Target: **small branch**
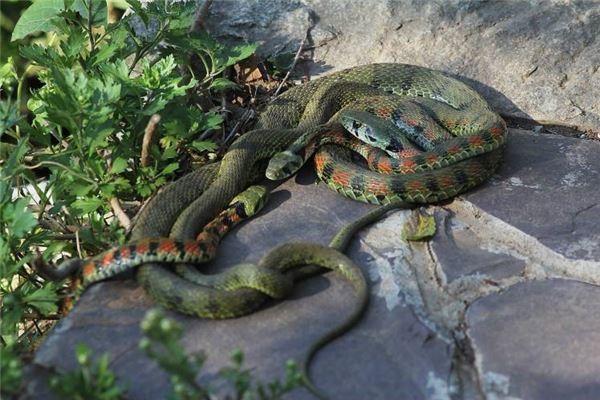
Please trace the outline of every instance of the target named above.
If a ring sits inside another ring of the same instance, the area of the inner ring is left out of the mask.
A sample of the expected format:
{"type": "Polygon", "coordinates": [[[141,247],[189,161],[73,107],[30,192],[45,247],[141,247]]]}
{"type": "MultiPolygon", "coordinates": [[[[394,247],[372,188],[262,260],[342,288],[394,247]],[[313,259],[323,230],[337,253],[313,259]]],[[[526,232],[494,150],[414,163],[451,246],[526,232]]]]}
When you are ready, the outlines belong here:
{"type": "Polygon", "coordinates": [[[60,320],[62,316],[56,314],[48,315],[45,316],[35,311],[33,312],[26,312],[22,315],[25,319],[34,320],[39,320],[37,319],[46,320],[60,320]]]}
{"type": "Polygon", "coordinates": [[[79,236],[79,230],[75,231],[76,246],[78,254],[78,256],[80,259],[84,259],[83,258],[81,250],[81,246],[79,236]]]}
{"type": "Polygon", "coordinates": [[[95,185],[96,183],[95,181],[87,177],[76,172],[72,169],[64,165],[57,162],[51,161],[45,160],[47,161],[42,161],[37,163],[37,164],[29,166],[22,166],[25,168],[31,170],[33,170],[42,166],[46,166],[51,165],[59,167],[65,170],[74,176],[75,176],[87,182],[95,185]]]}
{"type": "Polygon", "coordinates": [[[153,114],[150,119],[145,129],[142,145],[141,156],[141,166],[144,167],[148,165],[150,160],[150,149],[156,129],[157,125],[160,121],[161,117],[157,114],[153,114]]]}
{"type": "Polygon", "coordinates": [[[277,96],[289,78],[296,65],[299,60],[300,56],[304,50],[305,44],[314,25],[315,24],[311,24],[307,29],[305,35],[300,44],[290,68],[272,96],[274,98],[277,96]]]}
{"type": "Polygon", "coordinates": [[[114,214],[120,222],[120,225],[128,231],[131,226],[131,221],[130,219],[123,209],[120,202],[118,198],[112,197],[110,200],[110,204],[114,214]]]}
{"type": "Polygon", "coordinates": [[[250,109],[247,109],[244,113],[242,117],[237,121],[235,125],[224,140],[222,144],[224,147],[228,143],[231,138],[236,134],[240,127],[246,124],[254,115],[254,110],[250,109]]]}
{"type": "Polygon", "coordinates": [[[48,239],[52,240],[56,240],[61,241],[59,240],[71,241],[75,239],[75,234],[54,234],[56,235],[52,235],[48,236],[48,239]]]}

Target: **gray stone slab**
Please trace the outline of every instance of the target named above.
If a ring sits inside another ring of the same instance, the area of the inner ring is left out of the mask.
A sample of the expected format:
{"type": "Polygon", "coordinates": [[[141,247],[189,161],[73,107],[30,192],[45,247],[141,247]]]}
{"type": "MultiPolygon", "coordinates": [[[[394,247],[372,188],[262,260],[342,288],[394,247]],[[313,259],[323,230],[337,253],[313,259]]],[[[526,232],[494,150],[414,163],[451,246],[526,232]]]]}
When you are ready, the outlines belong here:
{"type": "MultiPolygon", "coordinates": [[[[446,377],[450,362],[448,346],[420,323],[409,308],[399,305],[390,311],[381,299],[374,298],[371,303],[367,315],[357,328],[319,353],[312,370],[317,384],[336,398],[359,399],[387,399],[390,393],[406,393],[407,398],[422,399],[429,395],[428,385],[432,376],[446,377]]],[[[354,305],[353,293],[348,285],[329,274],[301,285],[293,297],[244,318],[220,321],[201,320],[172,314],[185,328],[184,343],[188,351],[205,350],[209,358],[204,372],[210,377],[227,363],[230,350],[239,347],[245,351],[247,367],[252,368],[257,377],[265,379],[282,376],[284,362],[290,358],[300,360],[311,342],[344,318],[354,305]]],[[[56,366],[67,369],[74,368],[74,358],[69,354],[74,343],[85,342],[98,353],[108,351],[112,360],[111,366],[128,388],[132,399],[164,398],[169,390],[167,377],[136,348],[140,337],[139,322],[152,303],[142,290],[130,282],[111,282],[97,285],[86,292],[70,315],[61,321],[36,354],[36,366],[56,366]]],[[[271,201],[259,219],[243,225],[225,238],[215,269],[240,261],[255,261],[266,251],[277,244],[299,239],[327,243],[340,227],[356,218],[372,207],[343,198],[321,185],[315,185],[311,171],[304,171],[294,181],[286,183],[274,191],[271,201]]],[[[290,397],[301,399],[311,397],[303,389],[290,397]]],[[[350,252],[351,257],[358,258],[359,248],[354,245],[350,252]]]]}
{"type": "Polygon", "coordinates": [[[574,399],[588,400],[600,397],[600,381],[598,377],[600,365],[600,311],[597,305],[600,300],[600,291],[598,287],[577,282],[561,280],[550,280],[516,285],[503,293],[487,297],[474,303],[469,310],[467,317],[470,333],[480,358],[481,366],[484,371],[493,371],[494,375],[507,377],[511,396],[529,400],[574,399]]]}
{"type": "MultiPolygon", "coordinates": [[[[371,303],[365,318],[355,329],[319,353],[312,370],[317,384],[337,399],[402,399],[493,398],[509,398],[515,386],[525,395],[545,385],[544,370],[531,365],[529,380],[515,380],[506,371],[504,361],[526,350],[516,345],[501,348],[508,353],[494,364],[497,355],[492,351],[495,340],[508,340],[495,334],[503,318],[493,316],[493,305],[486,313],[472,314],[488,300],[505,296],[496,294],[506,290],[515,303],[514,320],[529,302],[526,292],[531,280],[547,278],[559,274],[600,284],[600,258],[596,244],[584,245],[585,237],[593,242],[598,234],[600,214],[592,212],[598,185],[598,143],[512,130],[503,165],[491,182],[440,208],[431,208],[437,217],[439,233],[428,243],[406,243],[399,235],[410,211],[397,211],[357,235],[348,253],[363,269],[371,283],[371,303]],[[490,243],[507,235],[529,243],[525,250],[516,245],[494,246],[490,243]],[[592,261],[564,260],[568,268],[555,268],[562,254],[592,261]],[[568,253],[578,245],[586,251],[568,253]],[[465,310],[475,301],[467,319],[465,310]],[[545,261],[554,263],[553,268],[545,268],[545,261]],[[464,210],[470,203],[475,211],[464,210]],[[477,360],[486,360],[481,368],[477,360]]],[[[184,345],[188,351],[206,350],[209,359],[200,382],[214,375],[228,360],[229,352],[238,346],[246,352],[247,366],[264,381],[282,375],[284,362],[290,358],[300,359],[312,341],[343,318],[352,308],[354,299],[350,287],[330,273],[301,284],[289,300],[270,303],[263,310],[244,318],[221,321],[200,320],[171,313],[185,328],[184,345]]],[[[32,367],[29,394],[47,394],[43,379],[49,367],[74,368],[73,344],[87,342],[96,354],[108,352],[120,381],[129,387],[131,399],[164,398],[169,390],[168,377],[136,348],[140,338],[139,321],[154,303],[133,281],[100,283],[87,291],[70,315],[62,320],[39,348],[32,367]]],[[[263,214],[226,236],[213,271],[241,261],[255,261],[274,245],[295,239],[327,243],[340,227],[373,207],[341,197],[322,185],[316,185],[311,170],[304,169],[298,176],[275,189],[263,214]]],[[[559,357],[542,333],[535,337],[546,358],[559,357]]],[[[560,293],[563,298],[580,296],[582,286],[591,297],[593,287],[580,284],[560,293]]],[[[574,381],[561,380],[560,393],[582,393],[574,381]]],[[[578,326],[585,338],[588,330],[596,327],[581,313],[578,326]]],[[[552,313],[556,304],[539,300],[539,313],[552,313]]],[[[575,324],[575,320],[556,315],[548,324],[575,324]]],[[[292,399],[310,399],[308,392],[300,390],[288,397],[292,399]]],[[[574,331],[564,342],[580,340],[574,331]]],[[[600,390],[589,385],[589,389],[600,396],[600,390]]],[[[547,328],[537,326],[539,333],[547,328]]]]}
{"type": "Polygon", "coordinates": [[[465,196],[467,200],[511,225],[535,237],[547,246],[568,257],[595,260],[600,259],[600,231],[598,223],[600,210],[600,141],[586,141],[554,135],[541,135],[520,131],[519,135],[511,135],[507,151],[507,161],[501,167],[496,177],[477,190],[473,191],[465,196]]]}
{"type": "Polygon", "coordinates": [[[438,210],[435,214],[437,225],[437,231],[435,236],[431,241],[431,247],[440,265],[449,281],[466,276],[476,274],[481,274],[493,279],[505,278],[520,273],[524,266],[525,262],[509,255],[496,253],[480,248],[478,238],[469,228],[469,226],[461,222],[456,216],[445,210],[438,210]]]}

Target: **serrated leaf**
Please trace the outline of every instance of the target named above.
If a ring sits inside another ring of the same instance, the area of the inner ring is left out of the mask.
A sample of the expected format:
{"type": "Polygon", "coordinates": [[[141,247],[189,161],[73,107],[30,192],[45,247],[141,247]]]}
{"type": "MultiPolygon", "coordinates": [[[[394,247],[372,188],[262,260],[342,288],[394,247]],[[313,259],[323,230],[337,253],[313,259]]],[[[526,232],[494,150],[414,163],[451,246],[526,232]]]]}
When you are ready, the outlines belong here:
{"type": "Polygon", "coordinates": [[[171,163],[166,166],[162,171],[161,174],[166,175],[170,174],[174,172],[178,169],[179,165],[178,161],[174,163],[171,163]]]}
{"type": "Polygon", "coordinates": [[[15,125],[24,117],[20,115],[16,102],[10,100],[6,100],[2,99],[0,102],[0,132],[4,132],[15,125]]]}
{"type": "Polygon", "coordinates": [[[209,87],[209,89],[211,89],[217,92],[226,91],[224,90],[233,89],[238,89],[239,87],[236,83],[229,80],[225,78],[217,78],[212,81],[212,82],[209,87]]]}
{"type": "Polygon", "coordinates": [[[436,226],[435,219],[433,215],[424,214],[418,211],[417,211],[407,223],[403,226],[402,233],[403,239],[410,241],[417,241],[429,239],[435,235],[436,231],[436,226]]]}
{"type": "Polygon", "coordinates": [[[204,114],[204,118],[202,126],[203,129],[216,129],[220,127],[224,120],[222,115],[217,113],[211,112],[204,114]]]}
{"type": "Polygon", "coordinates": [[[54,284],[49,284],[41,288],[37,289],[24,297],[23,300],[27,305],[36,309],[43,315],[47,315],[58,312],[57,302],[58,298],[54,284]]]}
{"type": "Polygon", "coordinates": [[[54,26],[51,21],[64,9],[64,4],[63,0],[37,0],[30,7],[25,10],[16,24],[12,33],[11,41],[21,39],[30,34],[39,31],[45,32],[54,30],[54,26]]]}
{"type": "Polygon", "coordinates": [[[72,206],[76,209],[83,213],[89,213],[95,211],[99,208],[104,204],[104,200],[97,198],[87,198],[83,199],[79,199],[73,202],[72,206]]]}
{"type": "MultiPolygon", "coordinates": [[[[0,87],[4,87],[12,81],[14,81],[18,78],[12,56],[7,59],[5,64],[0,67],[0,87]]],[[[2,129],[0,129],[0,132],[2,132],[2,129]]]]}
{"type": "Polygon", "coordinates": [[[58,53],[52,47],[46,48],[39,45],[30,45],[32,46],[21,47],[19,51],[20,55],[24,58],[34,62],[39,65],[47,67],[52,65],[58,63],[60,57],[58,53]]]}
{"type": "Polygon", "coordinates": [[[69,9],[77,12],[86,20],[91,20],[92,25],[101,25],[106,26],[107,22],[107,4],[106,0],[75,0],[69,9]],[[88,5],[91,5],[91,8],[88,8],[88,5]]]}
{"type": "Polygon", "coordinates": [[[74,183],[70,185],[70,192],[77,196],[85,196],[97,185],[91,184],[74,183]]]}
{"type": "Polygon", "coordinates": [[[258,46],[255,44],[245,44],[243,45],[239,45],[226,48],[222,55],[223,59],[222,61],[223,63],[221,67],[223,68],[234,65],[239,62],[249,57],[254,54],[258,46]]]}
{"type": "Polygon", "coordinates": [[[119,157],[116,158],[112,160],[111,173],[116,174],[118,174],[122,172],[127,168],[128,164],[126,159],[119,157]]]}
{"type": "Polygon", "coordinates": [[[206,151],[213,152],[218,149],[218,145],[215,143],[211,141],[195,141],[190,145],[199,151],[206,151]]]}
{"type": "Polygon", "coordinates": [[[24,236],[24,234],[29,232],[37,225],[37,221],[33,214],[28,210],[27,206],[29,202],[29,198],[24,197],[19,199],[14,204],[8,204],[3,213],[3,220],[11,221],[8,227],[10,235],[19,238],[24,236]]]}

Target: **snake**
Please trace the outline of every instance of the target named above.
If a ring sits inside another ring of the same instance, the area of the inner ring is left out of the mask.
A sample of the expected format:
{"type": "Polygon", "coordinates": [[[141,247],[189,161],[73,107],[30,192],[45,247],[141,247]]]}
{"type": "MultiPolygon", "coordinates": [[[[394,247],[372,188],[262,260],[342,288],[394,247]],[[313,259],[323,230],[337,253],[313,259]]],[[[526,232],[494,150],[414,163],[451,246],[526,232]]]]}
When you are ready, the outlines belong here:
{"type": "MultiPolygon", "coordinates": [[[[276,180],[288,178],[314,155],[316,174],[328,187],[343,195],[359,201],[384,205],[381,212],[407,204],[425,204],[449,198],[475,187],[490,177],[499,165],[507,134],[505,123],[473,89],[445,73],[413,65],[384,63],[353,67],[290,89],[267,106],[255,128],[235,141],[220,161],[201,168],[176,181],[152,199],[139,215],[130,238],[132,243],[144,243],[145,238],[169,236],[172,249],[156,258],[148,258],[137,270],[137,281],[160,303],[183,313],[209,318],[230,318],[247,314],[259,308],[270,296],[238,279],[226,279],[223,287],[204,286],[190,266],[182,266],[176,271],[170,270],[157,261],[186,262],[185,245],[228,206],[234,198],[263,176],[276,180]],[[354,154],[362,156],[368,168],[358,164],[352,158],[354,154]]],[[[318,341],[311,348],[304,364],[305,369],[317,348],[343,332],[360,316],[368,298],[350,266],[352,262],[341,253],[344,247],[333,240],[331,247],[308,244],[286,244],[272,250],[259,261],[258,265],[279,265],[284,274],[288,271],[292,281],[314,274],[331,265],[352,283],[359,296],[359,305],[348,320],[318,341]]],[[[146,254],[137,248],[133,251],[106,256],[121,259],[146,254]]],[[[381,217],[377,212],[361,218],[361,226],[381,217]]],[[[348,230],[341,235],[345,244],[353,231],[348,230]]],[[[160,239],[147,249],[160,247],[160,239]]],[[[319,393],[306,378],[313,392],[319,393]]]]}
{"type": "MultiPolygon", "coordinates": [[[[255,129],[243,135],[232,144],[221,161],[174,184],[142,212],[132,233],[132,239],[148,236],[168,235],[177,240],[190,239],[237,195],[267,171],[266,163],[291,147],[301,138],[336,137],[328,134],[345,124],[359,132],[367,132],[368,122],[361,125],[360,112],[368,112],[368,99],[378,96],[387,100],[382,103],[374,102],[374,109],[381,115],[392,115],[387,124],[401,125],[414,136],[428,137],[424,151],[416,152],[400,140],[383,145],[401,156],[397,159],[380,152],[370,156],[371,165],[378,163],[376,172],[355,164],[349,157],[348,151],[332,142],[323,144],[315,155],[316,173],[330,188],[353,199],[379,204],[387,204],[395,200],[413,203],[429,203],[449,198],[477,186],[491,176],[499,165],[507,134],[505,123],[478,93],[465,84],[442,72],[407,64],[370,64],[344,70],[290,89],[270,104],[261,115],[255,129]],[[441,139],[427,129],[430,124],[440,125],[444,133],[441,139]],[[408,105],[394,103],[392,96],[409,101],[408,105]],[[394,109],[403,107],[408,111],[405,117],[394,109]],[[425,118],[429,121],[425,125],[418,122],[425,118]]],[[[187,314],[213,318],[234,317],[254,311],[265,299],[265,295],[244,288],[225,292],[207,290],[156,264],[145,264],[137,270],[137,279],[158,302],[187,314]]]]}

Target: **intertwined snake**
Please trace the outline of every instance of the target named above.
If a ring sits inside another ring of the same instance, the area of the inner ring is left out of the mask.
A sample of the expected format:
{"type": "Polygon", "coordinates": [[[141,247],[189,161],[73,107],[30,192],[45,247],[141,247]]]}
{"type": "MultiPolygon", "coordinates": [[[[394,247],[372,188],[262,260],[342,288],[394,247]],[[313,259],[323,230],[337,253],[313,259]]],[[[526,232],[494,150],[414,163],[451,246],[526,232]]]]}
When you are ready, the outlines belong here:
{"type": "MultiPolygon", "coordinates": [[[[265,173],[266,162],[272,159],[266,174],[271,178],[283,178],[294,172],[315,152],[315,166],[319,178],[337,192],[357,200],[390,206],[362,219],[354,229],[377,218],[385,211],[404,202],[427,203],[449,198],[479,184],[489,177],[500,163],[502,149],[506,139],[506,127],[502,120],[475,91],[464,84],[440,72],[421,67],[401,64],[373,64],[348,69],[291,89],[271,103],[261,115],[256,129],[247,133],[233,143],[221,162],[208,165],[184,177],[160,192],[140,214],[131,236],[132,243],[148,237],[171,237],[171,249],[164,261],[188,261],[185,243],[228,206],[232,199],[265,173]],[[370,170],[356,164],[351,157],[351,150],[363,156],[370,170]],[[369,145],[351,138],[345,132],[350,132],[369,145]]],[[[178,274],[155,263],[160,257],[142,259],[137,248],[129,253],[108,253],[120,259],[135,253],[139,261],[148,261],[138,268],[137,279],[158,302],[184,313],[211,318],[224,318],[244,315],[256,309],[269,297],[246,277],[227,278],[221,286],[204,285],[204,277],[189,266],[178,266],[178,274]]],[[[306,244],[281,246],[265,256],[257,269],[282,265],[282,285],[317,272],[316,268],[302,265],[314,264],[342,271],[360,293],[360,305],[349,320],[315,345],[313,350],[348,328],[360,315],[366,303],[367,293],[358,282],[365,279],[341,253],[353,230],[345,230],[330,248],[306,244]]]]}

